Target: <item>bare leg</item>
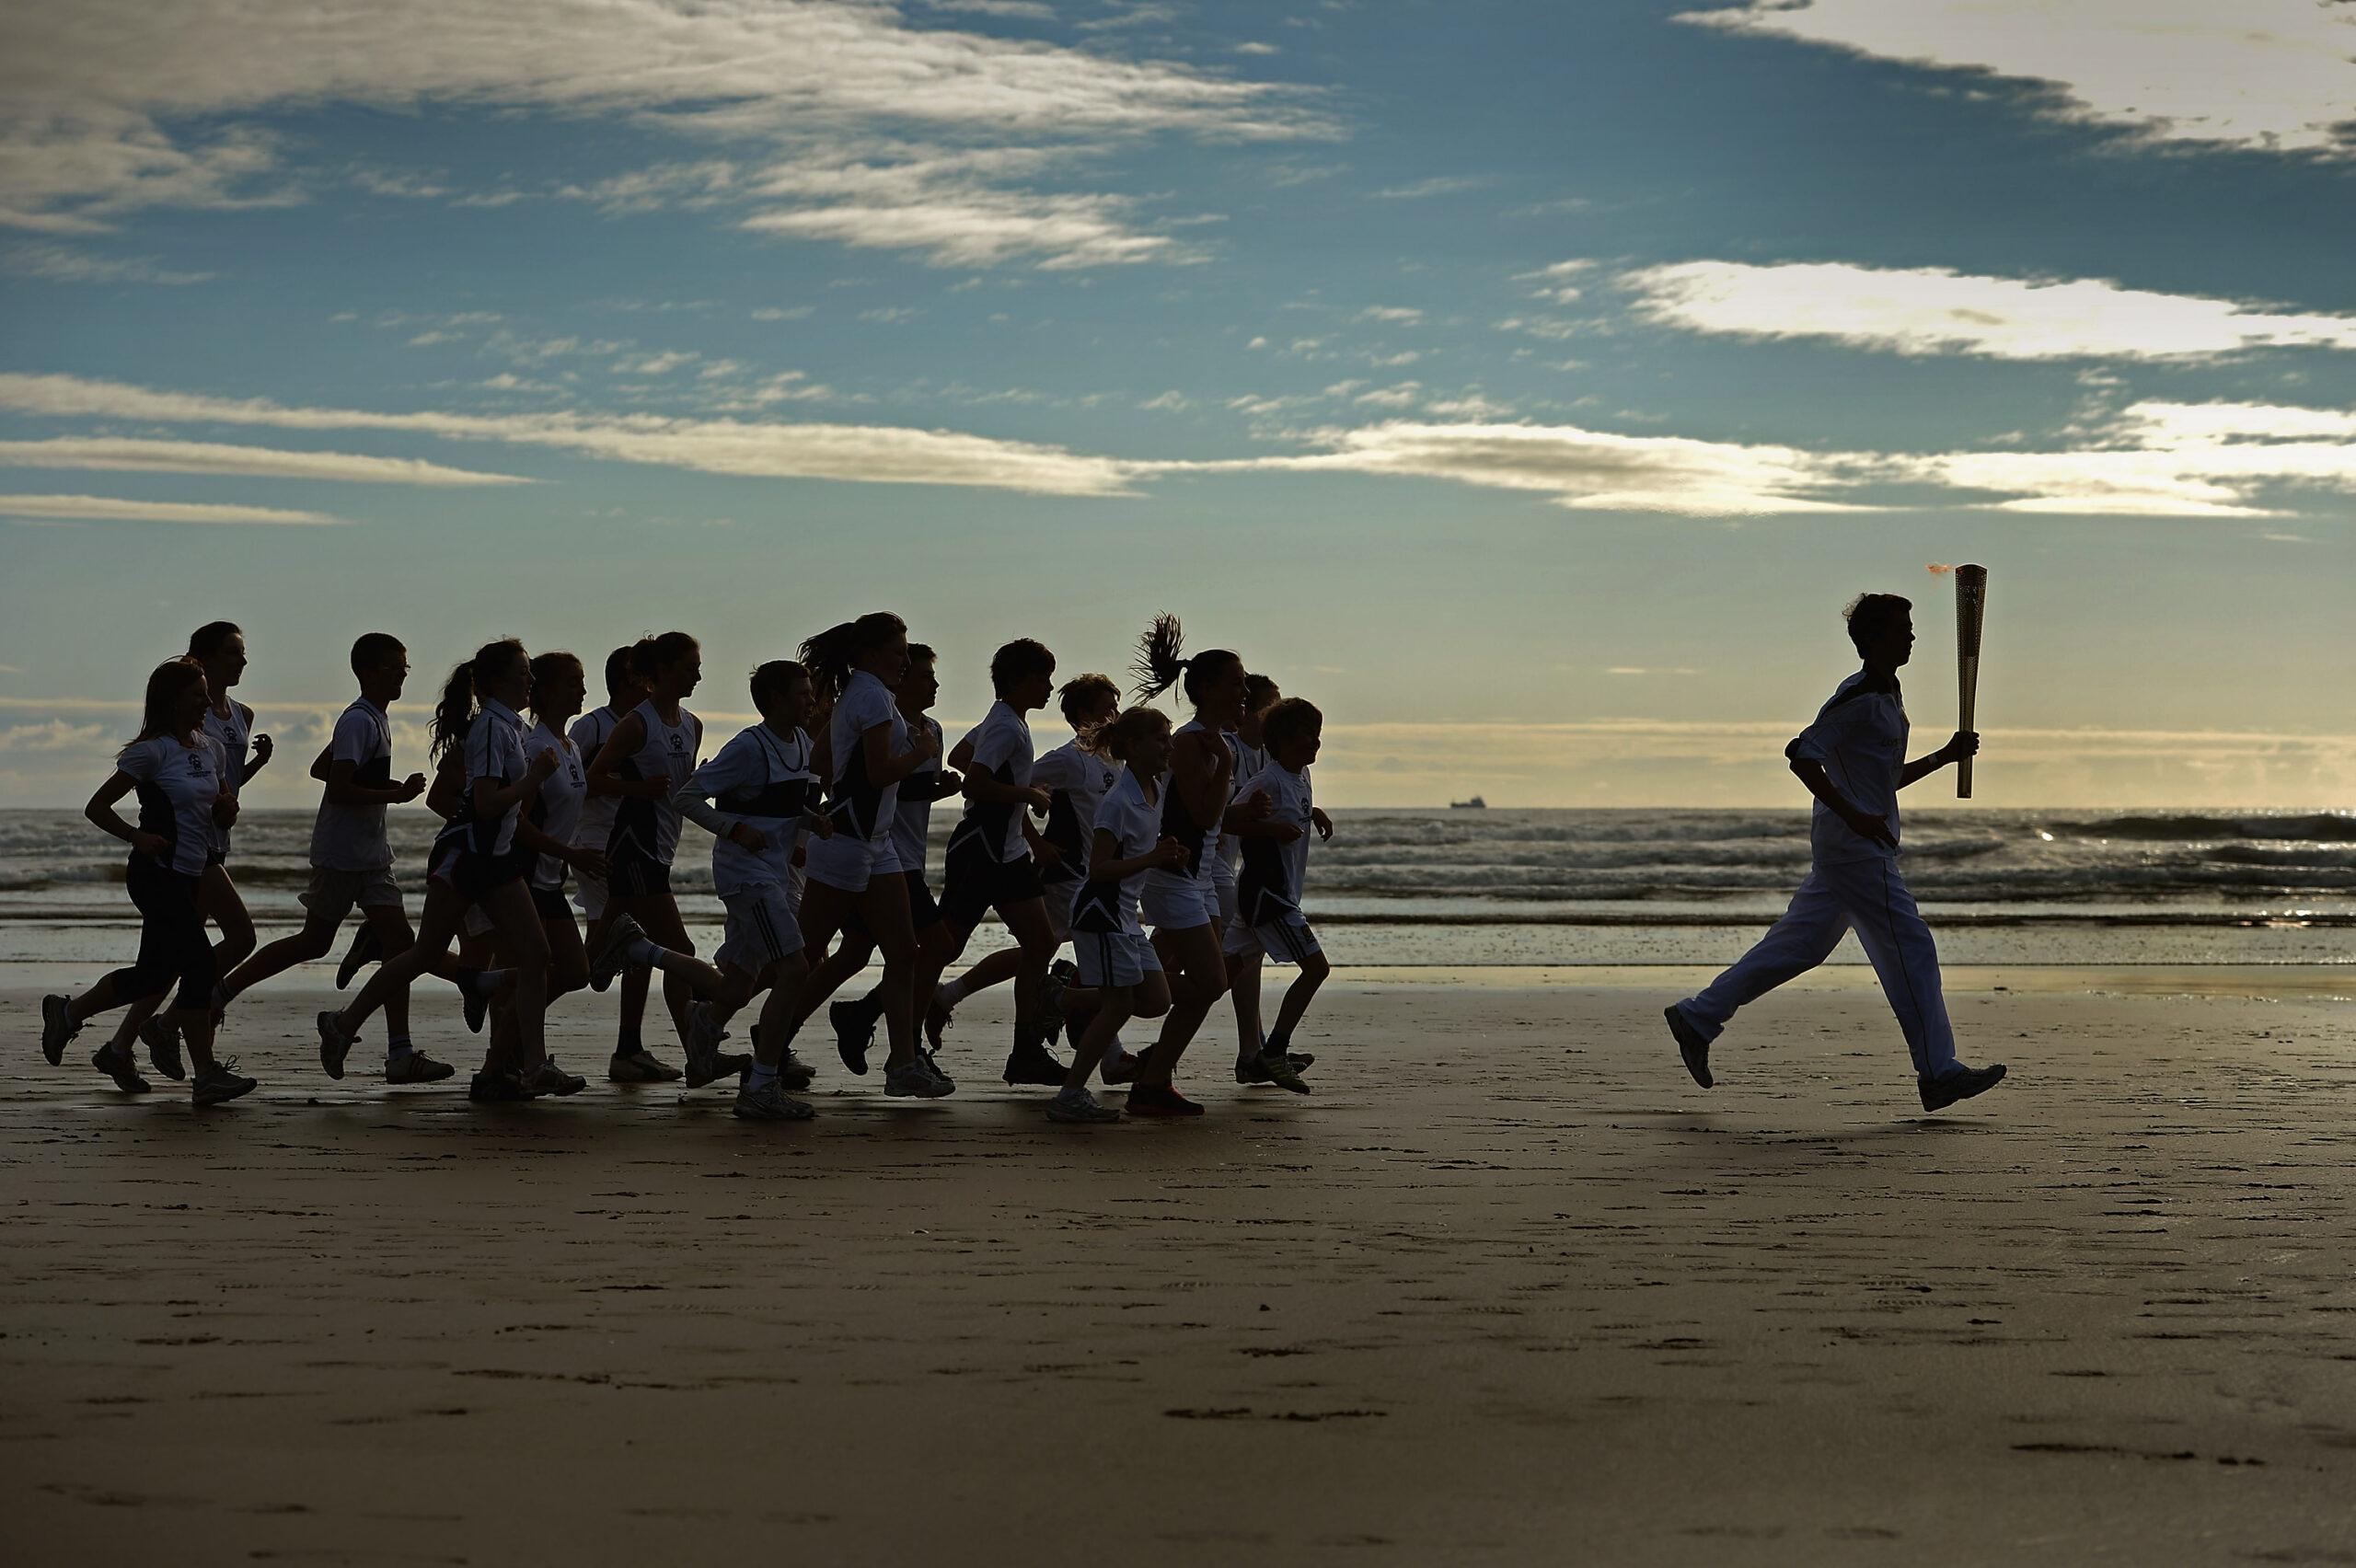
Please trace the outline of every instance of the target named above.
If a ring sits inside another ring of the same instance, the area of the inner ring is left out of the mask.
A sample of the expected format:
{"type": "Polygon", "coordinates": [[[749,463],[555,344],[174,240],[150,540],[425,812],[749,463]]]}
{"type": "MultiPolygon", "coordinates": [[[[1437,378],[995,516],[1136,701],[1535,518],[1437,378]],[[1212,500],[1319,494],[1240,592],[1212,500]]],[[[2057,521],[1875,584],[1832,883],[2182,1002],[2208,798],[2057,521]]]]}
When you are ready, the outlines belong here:
{"type": "Polygon", "coordinates": [[[1226,987],[1224,963],[1214,925],[1207,924],[1177,929],[1157,928],[1152,940],[1166,969],[1180,976],[1172,984],[1172,1002],[1159,1038],[1147,1055],[1137,1081],[1140,1088],[1170,1088],[1175,1065],[1226,987]]]}
{"type": "Polygon", "coordinates": [[[1230,994],[1238,1028],[1238,1063],[1248,1063],[1257,1058],[1265,1043],[1261,1005],[1263,957],[1257,953],[1247,955],[1224,954],[1230,974],[1230,994]]]}

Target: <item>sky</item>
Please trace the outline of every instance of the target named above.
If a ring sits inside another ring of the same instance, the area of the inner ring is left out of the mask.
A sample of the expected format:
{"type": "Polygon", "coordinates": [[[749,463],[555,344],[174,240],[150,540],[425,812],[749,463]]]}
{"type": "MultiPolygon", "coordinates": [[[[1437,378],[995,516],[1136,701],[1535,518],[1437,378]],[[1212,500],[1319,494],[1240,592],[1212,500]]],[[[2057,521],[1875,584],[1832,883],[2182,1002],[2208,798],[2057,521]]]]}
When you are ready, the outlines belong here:
{"type": "MultiPolygon", "coordinates": [[[[996,645],[1034,635],[1075,672],[1120,672],[1158,610],[1325,709],[1320,800],[1337,805],[1796,805],[1780,749],[1852,664],[1838,611],[1864,589],[1911,594],[1922,636],[1907,698],[1924,751],[1955,722],[1950,561],[1991,569],[1977,804],[2113,808],[2346,805],[2356,791],[2356,5],[2300,0],[1644,0],[1165,3],[1161,0],[502,0],[0,2],[0,797],[18,806],[78,803],[133,729],[144,674],[216,617],[245,627],[254,663],[238,692],[284,745],[312,746],[352,688],[343,655],[358,631],[389,629],[412,650],[405,755],[443,673],[492,636],[585,654],[676,626],[703,640],[710,724],[746,714],[742,673],[836,620],[889,606],[942,654],[944,720],[978,720],[996,645]]],[[[280,766],[248,800],[304,805],[317,787],[280,766]]]]}

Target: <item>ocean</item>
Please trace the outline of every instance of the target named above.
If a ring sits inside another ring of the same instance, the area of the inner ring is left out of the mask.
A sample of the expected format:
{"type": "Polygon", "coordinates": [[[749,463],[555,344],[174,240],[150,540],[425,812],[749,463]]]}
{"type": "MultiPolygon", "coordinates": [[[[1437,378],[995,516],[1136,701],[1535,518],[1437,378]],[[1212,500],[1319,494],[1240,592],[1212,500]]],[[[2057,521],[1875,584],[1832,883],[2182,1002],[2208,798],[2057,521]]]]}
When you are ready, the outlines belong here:
{"type": "MultiPolygon", "coordinates": [[[[1333,959],[1352,965],[1716,964],[1734,959],[1777,915],[1809,863],[1805,810],[1337,810],[1335,839],[1312,850],[1307,905],[1333,959]]],[[[2260,964],[2356,963],[2356,812],[2117,813],[1930,809],[1906,814],[1904,869],[1950,963],[2012,964],[2260,964]]],[[[135,917],[121,886],[124,849],[71,812],[0,810],[0,962],[126,962],[135,917]]],[[[299,922],[311,813],[256,811],[237,827],[232,869],[265,940],[299,922]]],[[[701,951],[717,945],[720,917],[700,834],[690,826],[674,882],[701,951]]],[[[418,808],[393,813],[397,875],[415,896],[433,819],[418,808]]],[[[952,812],[938,813],[930,862],[937,880],[952,812]]],[[[1852,938],[1831,962],[1864,963],[1852,938]]],[[[989,928],[969,951],[997,944],[989,928]]]]}

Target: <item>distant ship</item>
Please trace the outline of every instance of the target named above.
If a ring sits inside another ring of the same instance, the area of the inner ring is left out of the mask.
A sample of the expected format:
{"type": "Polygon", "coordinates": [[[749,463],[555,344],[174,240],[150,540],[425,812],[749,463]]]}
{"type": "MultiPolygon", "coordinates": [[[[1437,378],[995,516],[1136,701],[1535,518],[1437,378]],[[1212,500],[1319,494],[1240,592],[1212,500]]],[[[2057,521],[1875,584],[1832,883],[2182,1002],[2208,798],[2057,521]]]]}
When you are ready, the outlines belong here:
{"type": "Polygon", "coordinates": [[[1450,802],[1451,809],[1486,809],[1487,802],[1478,794],[1467,800],[1463,801],[1454,801],[1450,802]]]}

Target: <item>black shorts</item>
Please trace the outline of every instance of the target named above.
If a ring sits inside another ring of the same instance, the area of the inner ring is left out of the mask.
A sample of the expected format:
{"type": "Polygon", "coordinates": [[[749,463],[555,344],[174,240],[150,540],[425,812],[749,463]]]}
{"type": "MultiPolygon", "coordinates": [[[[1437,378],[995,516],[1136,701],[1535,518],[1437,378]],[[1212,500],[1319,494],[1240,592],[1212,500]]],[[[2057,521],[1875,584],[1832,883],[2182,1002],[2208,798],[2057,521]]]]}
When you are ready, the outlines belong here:
{"type": "Polygon", "coordinates": [[[607,887],[611,898],[629,899],[669,894],[671,866],[641,855],[624,852],[609,859],[607,887]]]}
{"type": "MultiPolygon", "coordinates": [[[[920,934],[941,918],[941,912],[920,870],[910,870],[900,873],[906,888],[910,909],[912,930],[920,934]]],[[[872,943],[873,935],[855,905],[843,921],[844,930],[872,943]]]]}
{"type": "Polygon", "coordinates": [[[460,892],[470,903],[479,904],[488,894],[504,884],[524,880],[526,867],[514,856],[483,855],[460,845],[453,850],[446,850],[435,865],[433,875],[460,892]]]}
{"type": "Polygon", "coordinates": [[[531,899],[536,911],[544,921],[551,922],[560,920],[570,924],[572,919],[572,906],[561,886],[553,889],[532,884],[530,888],[531,899]]]}
{"type": "Polygon", "coordinates": [[[1027,855],[1011,862],[997,861],[977,845],[949,859],[940,915],[953,929],[968,933],[978,925],[983,913],[994,907],[1002,913],[1008,906],[1041,897],[1043,890],[1035,859],[1027,855]]]}

